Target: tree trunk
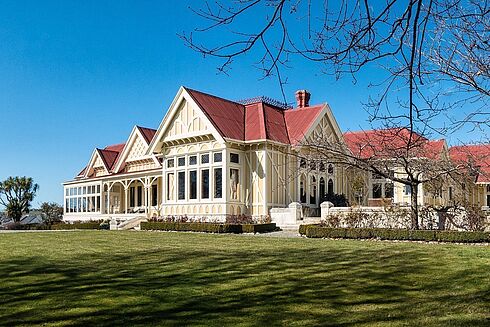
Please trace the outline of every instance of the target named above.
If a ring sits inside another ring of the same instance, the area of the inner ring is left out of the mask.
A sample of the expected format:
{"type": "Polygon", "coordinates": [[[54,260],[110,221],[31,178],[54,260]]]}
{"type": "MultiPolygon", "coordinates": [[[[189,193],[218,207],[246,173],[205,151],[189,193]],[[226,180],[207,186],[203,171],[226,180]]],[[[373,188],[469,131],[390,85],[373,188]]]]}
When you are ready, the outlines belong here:
{"type": "Polygon", "coordinates": [[[416,184],[411,184],[411,221],[412,229],[419,229],[419,225],[418,200],[418,185],[416,184]]]}

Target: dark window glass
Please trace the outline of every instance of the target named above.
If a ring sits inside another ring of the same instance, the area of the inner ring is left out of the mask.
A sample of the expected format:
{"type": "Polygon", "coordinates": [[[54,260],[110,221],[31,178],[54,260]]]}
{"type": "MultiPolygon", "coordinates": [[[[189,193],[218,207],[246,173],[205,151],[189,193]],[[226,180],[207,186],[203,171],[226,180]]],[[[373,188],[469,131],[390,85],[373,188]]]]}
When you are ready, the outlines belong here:
{"type": "Polygon", "coordinates": [[[137,189],[137,207],[142,206],[143,190],[142,186],[138,186],[137,189]]]}
{"type": "Polygon", "coordinates": [[[178,166],[184,166],[185,164],[185,157],[182,157],[178,158],[178,166]]]}
{"type": "Polygon", "coordinates": [[[130,207],[134,207],[135,205],[135,189],[134,187],[130,187],[129,201],[129,205],[130,207]]]}
{"type": "Polygon", "coordinates": [[[329,179],[328,182],[328,187],[327,185],[328,191],[327,189],[328,194],[333,194],[334,192],[334,184],[332,179],[329,179]]]}
{"type": "Polygon", "coordinates": [[[452,188],[453,187],[449,187],[449,200],[452,200],[453,199],[452,188]]]}
{"type": "Polygon", "coordinates": [[[330,164],[328,166],[328,174],[333,174],[334,170],[333,166],[334,165],[330,164]]]}
{"type": "Polygon", "coordinates": [[[157,206],[158,204],[158,189],[157,185],[152,185],[151,191],[152,197],[152,206],[157,206]]]}
{"type": "Polygon", "coordinates": [[[214,196],[216,198],[221,198],[222,196],[222,169],[220,168],[216,168],[214,171],[214,187],[215,185],[214,196]]]}
{"type": "Polygon", "coordinates": [[[239,154],[234,153],[230,153],[230,162],[233,163],[237,163],[238,165],[239,161],[239,154]]]}
{"type": "Polygon", "coordinates": [[[167,167],[170,168],[174,167],[174,159],[168,159],[167,162],[167,167]]]}
{"type": "Polygon", "coordinates": [[[201,162],[202,164],[206,164],[209,163],[209,154],[204,154],[202,155],[201,156],[201,162]]]}
{"type": "Polygon", "coordinates": [[[196,165],[197,163],[197,156],[190,156],[189,159],[189,165],[196,165]]]}
{"type": "Polygon", "coordinates": [[[197,197],[197,171],[194,170],[189,172],[189,198],[192,199],[196,199],[197,197]]]}
{"type": "Polygon", "coordinates": [[[306,168],[306,159],[302,158],[301,160],[300,158],[300,168],[306,168]]]}
{"type": "Polygon", "coordinates": [[[201,187],[202,185],[201,194],[201,198],[206,199],[210,198],[209,197],[209,169],[206,169],[201,171],[201,187]]]}
{"type": "Polygon", "coordinates": [[[381,184],[375,183],[377,184],[373,184],[373,198],[381,198],[382,196],[382,188],[381,184]]]}
{"type": "Polygon", "coordinates": [[[393,198],[394,194],[394,188],[392,183],[386,183],[385,186],[385,198],[393,198]]]}
{"type": "Polygon", "coordinates": [[[185,172],[179,172],[178,175],[178,199],[180,200],[184,200],[185,198],[185,172]]]}
{"type": "Polygon", "coordinates": [[[220,152],[216,152],[218,153],[214,153],[214,162],[221,162],[222,160],[222,153],[220,152]]]}
{"type": "Polygon", "coordinates": [[[404,191],[405,195],[411,195],[412,191],[411,185],[405,185],[404,191]]]}

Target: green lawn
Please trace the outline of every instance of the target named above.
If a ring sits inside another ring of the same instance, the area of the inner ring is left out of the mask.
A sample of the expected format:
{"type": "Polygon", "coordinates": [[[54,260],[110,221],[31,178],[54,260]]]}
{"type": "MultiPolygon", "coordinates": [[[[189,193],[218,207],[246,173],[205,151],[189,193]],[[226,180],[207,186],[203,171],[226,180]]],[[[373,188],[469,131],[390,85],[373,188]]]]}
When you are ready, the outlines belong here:
{"type": "Polygon", "coordinates": [[[463,326],[490,325],[490,246],[401,243],[363,241],[335,241],[316,239],[286,239],[238,235],[217,235],[184,233],[81,231],[77,232],[56,232],[0,234],[0,325],[46,324],[61,325],[207,325],[230,326],[276,325],[291,326],[300,325],[463,326]]]}

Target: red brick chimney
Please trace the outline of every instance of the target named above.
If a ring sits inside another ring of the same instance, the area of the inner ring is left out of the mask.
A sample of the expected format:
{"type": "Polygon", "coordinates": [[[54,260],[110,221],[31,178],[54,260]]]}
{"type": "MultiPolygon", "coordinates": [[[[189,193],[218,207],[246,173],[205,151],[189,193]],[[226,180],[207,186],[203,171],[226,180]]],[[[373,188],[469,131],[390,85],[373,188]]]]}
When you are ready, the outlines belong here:
{"type": "Polygon", "coordinates": [[[306,90],[299,90],[297,91],[296,91],[295,95],[297,103],[297,107],[300,108],[308,107],[311,94],[306,90]]]}

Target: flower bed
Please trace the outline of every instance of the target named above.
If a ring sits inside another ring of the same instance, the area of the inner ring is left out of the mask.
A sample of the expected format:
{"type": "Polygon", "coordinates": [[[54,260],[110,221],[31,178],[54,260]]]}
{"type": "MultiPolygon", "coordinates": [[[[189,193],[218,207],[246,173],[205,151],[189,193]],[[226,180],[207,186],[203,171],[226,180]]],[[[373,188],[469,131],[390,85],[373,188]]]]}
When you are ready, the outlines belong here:
{"type": "Polygon", "coordinates": [[[261,233],[274,231],[276,227],[275,223],[261,224],[229,224],[217,223],[195,222],[158,222],[150,221],[150,222],[141,222],[141,230],[152,230],[175,231],[189,231],[196,232],[219,233],[261,233]]]}
{"type": "Polygon", "coordinates": [[[310,238],[335,238],[360,239],[402,240],[423,241],[451,242],[464,243],[473,243],[490,242],[490,233],[486,232],[460,231],[421,230],[394,229],[372,228],[339,228],[323,227],[316,225],[301,225],[299,230],[300,234],[310,238]]]}

